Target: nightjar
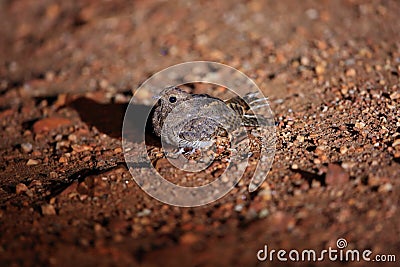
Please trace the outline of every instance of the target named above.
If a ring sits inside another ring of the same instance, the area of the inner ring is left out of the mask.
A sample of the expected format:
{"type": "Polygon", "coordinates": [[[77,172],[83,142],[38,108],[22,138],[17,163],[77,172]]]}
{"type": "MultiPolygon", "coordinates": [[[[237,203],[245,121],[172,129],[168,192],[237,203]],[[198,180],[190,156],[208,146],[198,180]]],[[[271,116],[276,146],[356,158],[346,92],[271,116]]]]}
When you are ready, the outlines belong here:
{"type": "Polygon", "coordinates": [[[193,149],[202,148],[206,148],[212,145],[217,135],[224,133],[228,133],[242,126],[251,127],[255,127],[259,126],[260,121],[251,110],[247,103],[256,103],[260,106],[266,105],[266,98],[257,98],[258,93],[252,93],[245,95],[243,99],[237,96],[225,101],[206,94],[191,94],[173,86],[163,90],[158,97],[158,101],[155,107],[152,118],[152,127],[155,134],[168,144],[180,148],[189,148],[193,149]]]}

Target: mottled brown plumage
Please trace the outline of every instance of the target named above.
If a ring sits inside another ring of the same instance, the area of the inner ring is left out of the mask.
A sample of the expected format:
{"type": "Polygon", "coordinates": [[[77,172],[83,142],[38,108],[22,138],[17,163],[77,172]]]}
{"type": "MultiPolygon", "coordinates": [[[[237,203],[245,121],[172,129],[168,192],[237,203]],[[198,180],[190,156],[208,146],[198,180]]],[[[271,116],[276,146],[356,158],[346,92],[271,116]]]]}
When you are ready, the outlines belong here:
{"type": "MultiPolygon", "coordinates": [[[[229,133],[242,125],[254,127],[258,126],[258,122],[255,116],[250,112],[250,108],[246,101],[239,97],[234,97],[226,101],[204,94],[190,94],[176,87],[168,87],[162,91],[157,102],[152,119],[152,125],[155,134],[160,137],[169,144],[182,148],[186,147],[197,148],[207,147],[211,145],[216,135],[225,132],[229,133]]],[[[249,96],[247,100],[254,99],[254,96],[249,96]]]]}

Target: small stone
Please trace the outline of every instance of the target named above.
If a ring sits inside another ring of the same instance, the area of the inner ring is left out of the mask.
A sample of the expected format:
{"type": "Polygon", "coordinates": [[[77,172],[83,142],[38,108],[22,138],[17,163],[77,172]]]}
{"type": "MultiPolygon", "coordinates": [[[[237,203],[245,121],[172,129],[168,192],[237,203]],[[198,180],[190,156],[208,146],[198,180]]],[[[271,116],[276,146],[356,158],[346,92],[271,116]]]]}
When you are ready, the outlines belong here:
{"type": "Polygon", "coordinates": [[[59,162],[62,163],[66,163],[68,161],[66,157],[63,156],[59,158],[59,162]]]}
{"type": "Polygon", "coordinates": [[[302,65],[307,66],[310,64],[310,59],[304,56],[302,57],[301,57],[300,61],[302,65]]]}
{"type": "Polygon", "coordinates": [[[102,224],[96,223],[94,225],[94,231],[96,232],[100,232],[101,231],[103,227],[100,225],[102,224]]]}
{"type": "Polygon", "coordinates": [[[297,164],[292,164],[291,168],[294,169],[298,169],[299,168],[297,164]]]}
{"type": "Polygon", "coordinates": [[[353,68],[351,68],[347,70],[345,74],[345,75],[349,77],[353,77],[356,76],[356,70],[353,68]]]}
{"type": "Polygon", "coordinates": [[[85,151],[90,151],[94,149],[92,147],[87,145],[82,145],[74,144],[72,145],[71,146],[73,150],[74,151],[78,153],[85,151]]]}
{"type": "Polygon", "coordinates": [[[120,93],[116,93],[118,94],[115,94],[114,98],[114,102],[117,103],[121,104],[122,103],[128,103],[130,99],[128,99],[130,98],[120,93]]]}
{"type": "Polygon", "coordinates": [[[32,156],[37,157],[41,157],[42,155],[42,153],[38,150],[36,150],[32,152],[32,156]]]}
{"type": "Polygon", "coordinates": [[[25,164],[28,166],[36,165],[39,164],[39,161],[34,159],[29,159],[27,163],[25,164]]]}
{"type": "Polygon", "coordinates": [[[356,163],[354,162],[343,162],[342,165],[343,168],[347,170],[350,169],[352,169],[355,165],[356,167],[356,163]]]}
{"type": "Polygon", "coordinates": [[[400,92],[398,91],[395,92],[391,94],[390,95],[390,99],[395,100],[400,98],[400,92]]]}
{"type": "Polygon", "coordinates": [[[305,139],[305,137],[301,135],[299,135],[296,137],[297,141],[300,141],[298,142],[303,143],[305,139]]]}
{"type": "Polygon", "coordinates": [[[37,134],[47,132],[58,128],[62,126],[71,125],[72,123],[69,119],[58,117],[48,117],[50,118],[45,118],[38,121],[34,123],[33,127],[33,131],[37,134]]]}
{"type": "Polygon", "coordinates": [[[77,140],[77,136],[75,134],[71,134],[68,136],[68,140],[72,142],[76,142],[77,140]]]}
{"type": "Polygon", "coordinates": [[[397,139],[393,142],[392,147],[396,147],[396,146],[400,145],[400,139],[397,139]]]}
{"type": "Polygon", "coordinates": [[[91,156],[87,156],[82,159],[83,162],[87,162],[91,160],[92,157],[91,156]]]}
{"type": "Polygon", "coordinates": [[[54,139],[56,139],[54,140],[58,142],[61,141],[63,137],[62,134],[57,134],[54,139]]]}
{"type": "Polygon", "coordinates": [[[320,156],[321,154],[322,156],[325,152],[326,147],[321,145],[322,146],[317,146],[316,150],[315,148],[315,153],[320,156]]]}
{"type": "Polygon", "coordinates": [[[272,193],[270,189],[265,189],[261,190],[258,194],[260,196],[261,196],[264,201],[268,201],[271,200],[272,196],[272,193]]]}
{"type": "Polygon", "coordinates": [[[239,212],[243,210],[243,205],[241,204],[237,204],[239,205],[235,205],[234,210],[237,212],[239,212]]]}
{"type": "Polygon", "coordinates": [[[325,180],[327,185],[338,185],[347,183],[349,180],[349,174],[340,166],[336,164],[329,164],[328,166],[328,170],[326,176],[326,180],[325,180]]]}
{"type": "Polygon", "coordinates": [[[319,17],[319,13],[316,9],[310,8],[311,9],[307,9],[305,13],[306,13],[307,17],[311,20],[315,20],[319,17]]]}
{"type": "Polygon", "coordinates": [[[349,149],[345,146],[342,146],[340,149],[340,153],[342,154],[346,154],[348,150],[349,149]]]}
{"type": "Polygon", "coordinates": [[[325,67],[322,65],[318,65],[315,67],[315,71],[317,75],[322,75],[325,71],[325,67]]]}
{"type": "Polygon", "coordinates": [[[18,195],[27,191],[28,191],[28,187],[24,184],[22,183],[20,183],[16,185],[16,194],[18,194],[18,195]]]}
{"type": "Polygon", "coordinates": [[[269,210],[265,208],[266,209],[262,209],[259,214],[259,218],[264,218],[268,216],[269,214],[269,210]]]}
{"type": "Polygon", "coordinates": [[[25,153],[30,153],[32,151],[33,147],[31,143],[22,143],[21,146],[22,151],[25,153]]]}
{"type": "Polygon", "coordinates": [[[372,187],[376,187],[380,185],[381,181],[382,180],[378,177],[371,175],[369,175],[368,180],[368,185],[372,187]]]}
{"type": "Polygon", "coordinates": [[[147,216],[151,214],[151,210],[149,209],[143,209],[143,210],[139,212],[136,214],[138,218],[139,217],[143,217],[147,216]]]}
{"type": "Polygon", "coordinates": [[[41,210],[43,215],[55,215],[56,213],[56,211],[53,205],[49,204],[45,204],[41,206],[41,210]]]}
{"type": "Polygon", "coordinates": [[[117,154],[122,153],[122,148],[120,147],[118,147],[114,149],[114,153],[117,154]]]}
{"type": "Polygon", "coordinates": [[[57,98],[57,99],[53,105],[55,108],[64,107],[67,102],[67,94],[59,94],[57,98]]]}
{"type": "Polygon", "coordinates": [[[378,191],[380,192],[384,192],[384,193],[392,191],[393,187],[394,186],[390,183],[386,183],[380,186],[378,191]]]}
{"type": "Polygon", "coordinates": [[[190,233],[186,233],[182,235],[180,239],[180,243],[187,245],[191,245],[195,244],[199,240],[198,236],[194,234],[189,232],[190,233]]]}
{"type": "Polygon", "coordinates": [[[363,122],[356,122],[355,124],[355,128],[360,129],[364,128],[366,124],[363,122]]]}

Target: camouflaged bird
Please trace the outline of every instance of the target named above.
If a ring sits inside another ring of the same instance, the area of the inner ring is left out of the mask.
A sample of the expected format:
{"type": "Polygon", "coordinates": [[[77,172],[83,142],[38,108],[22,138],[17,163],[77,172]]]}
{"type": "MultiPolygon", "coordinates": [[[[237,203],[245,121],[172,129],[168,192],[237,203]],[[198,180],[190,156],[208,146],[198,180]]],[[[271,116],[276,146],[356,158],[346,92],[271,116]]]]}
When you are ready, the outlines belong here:
{"type": "Polygon", "coordinates": [[[153,132],[169,144],[181,148],[189,148],[193,149],[200,148],[206,148],[213,144],[216,136],[224,132],[228,133],[242,126],[251,127],[255,127],[259,126],[259,121],[252,112],[248,104],[264,102],[257,106],[258,107],[265,105],[265,98],[257,98],[257,93],[252,93],[245,95],[243,99],[237,96],[225,101],[206,94],[191,94],[173,86],[163,90],[158,97],[158,101],[155,107],[152,119],[153,132]]]}

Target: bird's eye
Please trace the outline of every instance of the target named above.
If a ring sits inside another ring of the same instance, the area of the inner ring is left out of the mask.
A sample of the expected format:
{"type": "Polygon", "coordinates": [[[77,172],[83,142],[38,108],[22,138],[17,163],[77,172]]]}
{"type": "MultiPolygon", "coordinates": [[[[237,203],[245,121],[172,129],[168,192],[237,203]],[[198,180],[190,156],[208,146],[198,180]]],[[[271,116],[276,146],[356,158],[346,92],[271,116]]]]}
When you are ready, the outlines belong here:
{"type": "Polygon", "coordinates": [[[171,103],[175,103],[177,100],[178,99],[174,96],[170,96],[172,97],[169,97],[169,102],[171,103]]]}

